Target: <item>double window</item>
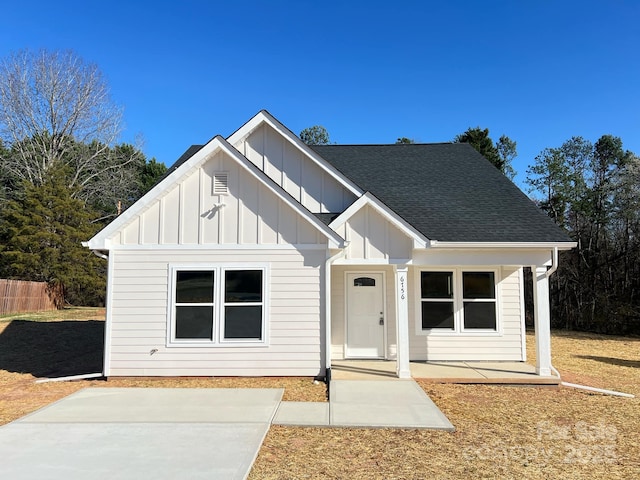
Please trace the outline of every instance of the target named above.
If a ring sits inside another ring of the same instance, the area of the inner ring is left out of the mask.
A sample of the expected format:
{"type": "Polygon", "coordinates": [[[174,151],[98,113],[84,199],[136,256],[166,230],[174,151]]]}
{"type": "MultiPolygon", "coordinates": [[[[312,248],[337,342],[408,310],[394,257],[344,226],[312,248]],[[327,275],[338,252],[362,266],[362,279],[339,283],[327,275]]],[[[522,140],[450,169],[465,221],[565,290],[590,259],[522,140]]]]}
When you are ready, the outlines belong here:
{"type": "Polygon", "coordinates": [[[497,331],[497,311],[495,271],[470,271],[452,270],[450,271],[420,271],[420,293],[421,331],[455,332],[466,331],[497,331]]]}
{"type": "Polygon", "coordinates": [[[170,329],[169,344],[217,344],[240,343],[265,343],[265,268],[211,267],[199,267],[171,267],[172,279],[170,329]]]}

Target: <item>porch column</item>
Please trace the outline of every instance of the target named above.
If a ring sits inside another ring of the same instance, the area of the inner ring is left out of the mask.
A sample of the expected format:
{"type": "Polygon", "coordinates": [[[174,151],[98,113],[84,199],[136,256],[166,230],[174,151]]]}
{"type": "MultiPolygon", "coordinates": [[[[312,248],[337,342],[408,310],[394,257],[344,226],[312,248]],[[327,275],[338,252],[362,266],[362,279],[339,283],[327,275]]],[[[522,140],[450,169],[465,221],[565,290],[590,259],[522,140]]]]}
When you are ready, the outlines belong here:
{"type": "Polygon", "coordinates": [[[550,314],[549,287],[546,266],[532,266],[532,270],[535,284],[533,289],[534,299],[534,314],[535,330],[536,352],[536,374],[544,376],[551,376],[551,351],[550,328],[550,314]]]}
{"type": "Polygon", "coordinates": [[[396,302],[397,308],[396,317],[397,351],[397,360],[396,373],[399,378],[411,378],[409,358],[409,332],[408,309],[408,290],[407,286],[408,272],[408,267],[405,265],[396,267],[396,302]]]}

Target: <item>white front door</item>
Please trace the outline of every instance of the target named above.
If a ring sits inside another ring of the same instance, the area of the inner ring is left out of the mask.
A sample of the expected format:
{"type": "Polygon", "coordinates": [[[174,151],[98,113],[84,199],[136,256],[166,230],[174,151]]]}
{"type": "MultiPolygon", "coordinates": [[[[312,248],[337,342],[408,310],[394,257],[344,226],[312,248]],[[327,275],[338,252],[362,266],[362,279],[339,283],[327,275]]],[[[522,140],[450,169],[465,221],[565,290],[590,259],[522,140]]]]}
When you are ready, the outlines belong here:
{"type": "Polygon", "coordinates": [[[348,273],[346,280],[347,313],[346,358],[384,358],[384,336],[385,322],[383,278],[383,273],[348,273]]]}

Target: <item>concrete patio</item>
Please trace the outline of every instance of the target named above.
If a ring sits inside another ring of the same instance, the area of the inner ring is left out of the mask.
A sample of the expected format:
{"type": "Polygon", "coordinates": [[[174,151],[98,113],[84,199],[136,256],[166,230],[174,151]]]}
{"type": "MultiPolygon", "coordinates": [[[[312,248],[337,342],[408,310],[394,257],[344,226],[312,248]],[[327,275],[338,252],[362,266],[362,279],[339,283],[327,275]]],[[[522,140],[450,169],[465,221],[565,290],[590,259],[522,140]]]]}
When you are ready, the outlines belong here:
{"type": "MultiPolygon", "coordinates": [[[[540,376],[536,374],[534,366],[523,362],[441,362],[410,362],[411,375],[415,379],[427,380],[436,383],[487,384],[540,385],[559,385],[560,379],[555,376],[540,376]]],[[[383,360],[341,360],[332,362],[332,380],[391,380],[396,379],[396,362],[383,360]]]]}

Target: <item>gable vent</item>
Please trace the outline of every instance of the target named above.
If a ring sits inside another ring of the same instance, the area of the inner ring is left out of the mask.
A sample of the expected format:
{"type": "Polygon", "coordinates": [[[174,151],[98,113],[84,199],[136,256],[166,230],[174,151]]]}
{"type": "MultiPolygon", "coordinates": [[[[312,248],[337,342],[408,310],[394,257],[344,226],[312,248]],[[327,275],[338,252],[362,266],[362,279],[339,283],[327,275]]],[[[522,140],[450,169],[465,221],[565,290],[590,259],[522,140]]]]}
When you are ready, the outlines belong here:
{"type": "Polygon", "coordinates": [[[228,192],[228,173],[223,173],[219,172],[214,174],[213,179],[213,185],[212,192],[214,195],[227,194],[228,192]]]}

